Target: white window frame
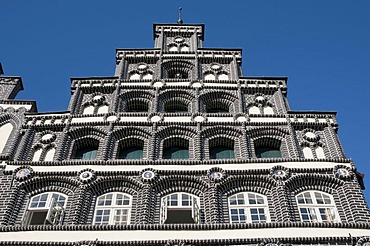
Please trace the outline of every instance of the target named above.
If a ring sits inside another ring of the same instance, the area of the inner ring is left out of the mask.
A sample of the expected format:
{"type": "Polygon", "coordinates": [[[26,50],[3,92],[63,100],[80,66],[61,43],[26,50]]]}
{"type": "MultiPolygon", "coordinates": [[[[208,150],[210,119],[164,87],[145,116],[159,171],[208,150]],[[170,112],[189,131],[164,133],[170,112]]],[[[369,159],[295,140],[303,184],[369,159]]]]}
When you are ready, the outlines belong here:
{"type": "Polygon", "coordinates": [[[335,223],[340,222],[339,214],[332,195],[321,191],[315,190],[311,190],[309,191],[305,191],[300,193],[296,196],[296,200],[301,221],[304,222],[309,222],[330,223],[335,223]],[[321,216],[320,209],[327,209],[325,216],[330,217],[330,220],[323,220],[321,216]],[[308,198],[305,194],[309,196],[309,198],[313,202],[307,203],[305,199],[305,203],[299,203],[299,197],[308,198]],[[319,203],[318,202],[316,194],[320,194],[324,201],[327,201],[323,204],[319,203]],[[304,219],[302,213],[302,209],[306,209],[309,218],[308,220],[304,219]],[[329,201],[331,203],[325,203],[329,201]],[[322,195],[327,196],[326,198],[322,195]]]}
{"type": "Polygon", "coordinates": [[[228,197],[229,215],[229,220],[231,224],[250,223],[269,223],[270,221],[270,217],[267,198],[265,195],[259,193],[251,192],[241,192],[232,195],[228,197]],[[260,218],[257,222],[257,220],[252,221],[252,214],[251,209],[257,209],[259,214],[260,209],[263,209],[263,213],[265,217],[265,220],[261,221],[260,218]],[[254,196],[257,200],[257,196],[259,197],[258,198],[262,199],[263,203],[257,204],[251,204],[250,205],[248,196],[249,194],[254,196]],[[231,204],[231,199],[234,197],[238,198],[236,197],[242,195],[243,197],[244,204],[231,204]],[[238,222],[232,220],[232,210],[237,208],[238,212],[238,222]],[[245,221],[241,221],[241,219],[239,213],[240,209],[244,209],[245,221]]]}
{"type": "MultiPolygon", "coordinates": [[[[127,210],[127,222],[126,224],[130,224],[131,220],[132,202],[132,196],[126,193],[120,192],[109,192],[97,197],[95,206],[93,224],[96,225],[114,225],[115,223],[114,219],[115,215],[115,212],[119,210],[127,210]],[[109,211],[109,216],[108,223],[101,223],[96,221],[97,215],[98,210],[109,211]],[[111,205],[99,205],[98,203],[100,198],[110,195],[111,194],[112,194],[111,205]],[[129,199],[129,204],[127,205],[116,205],[117,199],[117,195],[122,195],[124,199],[126,195],[129,199]]],[[[118,223],[120,224],[124,224],[125,223],[118,223]]]]}
{"type": "Polygon", "coordinates": [[[196,224],[200,224],[200,214],[199,197],[196,196],[192,194],[184,192],[175,192],[167,195],[161,198],[160,220],[160,224],[164,224],[166,222],[167,218],[167,212],[169,209],[184,210],[191,210],[193,219],[196,224]],[[185,195],[189,196],[190,200],[189,201],[189,205],[182,205],[183,201],[183,196],[181,195],[185,195]],[[171,205],[172,199],[171,195],[172,196],[173,196],[176,195],[177,197],[176,202],[177,200],[177,205],[171,205]]]}
{"type": "Polygon", "coordinates": [[[46,212],[45,221],[44,219],[44,224],[57,225],[62,224],[64,216],[66,205],[68,201],[68,196],[62,193],[56,192],[45,192],[33,196],[30,198],[25,215],[23,219],[23,225],[29,225],[33,216],[34,212],[46,212]],[[45,201],[41,201],[45,206],[39,206],[40,200],[38,201],[38,205],[35,207],[31,207],[35,198],[43,196],[46,195],[47,197],[45,201]],[[63,204],[57,200],[52,196],[57,195],[60,197],[64,197],[64,201],[63,204]]]}

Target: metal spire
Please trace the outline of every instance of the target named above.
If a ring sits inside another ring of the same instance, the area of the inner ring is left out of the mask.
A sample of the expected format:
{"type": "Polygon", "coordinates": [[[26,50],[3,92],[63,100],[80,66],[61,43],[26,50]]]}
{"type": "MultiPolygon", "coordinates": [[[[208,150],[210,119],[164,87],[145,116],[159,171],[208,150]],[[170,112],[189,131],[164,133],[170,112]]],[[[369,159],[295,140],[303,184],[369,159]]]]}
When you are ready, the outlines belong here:
{"type": "Polygon", "coordinates": [[[182,7],[179,7],[179,15],[177,23],[179,24],[183,24],[183,20],[181,18],[182,7]]]}

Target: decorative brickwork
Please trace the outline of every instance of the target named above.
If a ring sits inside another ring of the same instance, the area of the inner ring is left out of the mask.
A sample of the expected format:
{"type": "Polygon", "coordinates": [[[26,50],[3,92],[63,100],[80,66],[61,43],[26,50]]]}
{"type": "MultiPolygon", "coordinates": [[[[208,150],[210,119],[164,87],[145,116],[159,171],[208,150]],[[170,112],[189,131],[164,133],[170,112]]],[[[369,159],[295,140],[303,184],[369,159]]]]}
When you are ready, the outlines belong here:
{"type": "Polygon", "coordinates": [[[0,143],[0,245],[178,245],[318,245],[325,244],[348,245],[364,245],[370,241],[370,214],[361,190],[361,178],[352,161],[345,156],[337,134],[338,126],[334,112],[291,112],[287,99],[287,78],[242,77],[240,49],[207,49],[202,47],[204,25],[154,24],[154,49],[118,49],[116,55],[116,69],[114,77],[70,79],[72,95],[67,112],[38,113],[34,102],[11,100],[23,87],[19,77],[0,77],[0,84],[5,87],[0,92],[0,133],[4,136],[0,143]],[[47,240],[47,233],[58,233],[54,240],[47,240]],[[66,201],[60,201],[58,194],[65,196],[66,201]],[[56,214],[60,220],[55,224],[56,214]],[[67,234],[74,231],[82,233],[67,234]]]}

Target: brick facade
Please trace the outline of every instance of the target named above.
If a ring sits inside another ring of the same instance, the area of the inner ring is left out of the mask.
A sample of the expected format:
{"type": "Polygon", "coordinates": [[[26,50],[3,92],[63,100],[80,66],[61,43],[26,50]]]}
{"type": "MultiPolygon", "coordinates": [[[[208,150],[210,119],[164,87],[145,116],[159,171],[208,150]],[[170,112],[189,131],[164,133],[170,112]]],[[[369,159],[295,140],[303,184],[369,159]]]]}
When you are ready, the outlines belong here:
{"type": "Polygon", "coordinates": [[[287,78],[264,77],[246,77],[241,74],[241,49],[214,49],[202,48],[204,25],[154,24],[155,49],[117,49],[116,57],[117,65],[114,77],[94,78],[72,78],[72,95],[67,112],[38,113],[35,102],[11,100],[23,86],[20,78],[1,76],[0,131],[5,124],[11,131],[1,152],[0,193],[0,245],[256,245],[315,244],[364,245],[370,241],[370,214],[362,193],[360,184],[361,178],[351,160],[346,158],[337,135],[338,126],[335,112],[290,112],[287,97],[287,78]],[[264,223],[231,223],[229,197],[244,192],[262,195],[267,200],[268,221],[264,223]],[[27,222],[31,198],[48,192],[63,193],[67,198],[62,219],[55,224],[33,225],[27,222]],[[132,197],[128,224],[93,224],[98,197],[111,192],[122,192],[132,197]],[[183,191],[199,199],[199,221],[194,219],[195,223],[165,224],[162,220],[163,199],[168,195],[183,191]],[[303,222],[296,196],[306,191],[312,191],[332,197],[338,220],[332,222],[318,221],[303,222]],[[127,235],[131,231],[153,232],[168,231],[167,238],[136,240],[127,235]],[[36,240],[17,238],[34,231],[49,233],[57,230],[62,238],[36,240]],[[164,156],[167,147],[186,146],[188,159],[169,159],[164,156]],[[133,146],[142,148],[142,159],[119,159],[119,151],[133,146]],[[82,148],[97,146],[97,157],[90,160],[76,159],[76,153],[82,148]],[[212,148],[219,146],[232,149],[234,158],[212,158],[212,148]],[[325,235],[288,235],[291,228],[330,231],[325,235]],[[262,147],[270,147],[278,151],[282,157],[259,158],[257,150],[262,147]],[[68,240],[64,234],[71,231],[94,232],[94,237],[68,240]],[[245,230],[246,234],[225,239],[220,233],[220,238],[206,234],[219,230],[227,234],[228,231],[245,230]],[[178,231],[204,232],[204,236],[183,239],[170,235],[178,231]],[[247,231],[285,229],[285,233],[274,232],[263,236],[248,236],[247,231]],[[101,239],[103,231],[122,232],[121,238],[101,239]],[[154,174],[149,178],[145,178],[145,171],[154,174]],[[17,239],[8,240],[11,234],[17,239]]]}

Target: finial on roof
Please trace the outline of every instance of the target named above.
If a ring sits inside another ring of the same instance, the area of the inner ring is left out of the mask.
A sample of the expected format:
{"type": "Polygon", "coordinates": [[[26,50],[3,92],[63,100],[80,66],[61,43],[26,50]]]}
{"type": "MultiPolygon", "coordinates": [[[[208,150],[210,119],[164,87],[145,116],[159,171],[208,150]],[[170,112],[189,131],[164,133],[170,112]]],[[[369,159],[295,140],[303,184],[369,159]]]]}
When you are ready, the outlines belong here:
{"type": "Polygon", "coordinates": [[[3,75],[4,73],[1,62],[0,63],[0,75],[3,75]]]}
{"type": "Polygon", "coordinates": [[[182,7],[179,7],[179,17],[177,23],[179,24],[183,24],[183,20],[181,18],[182,7]]]}

